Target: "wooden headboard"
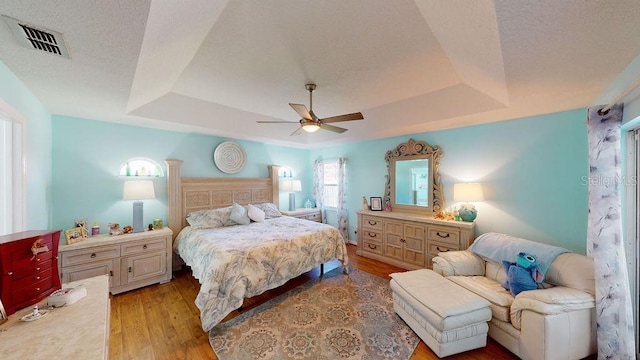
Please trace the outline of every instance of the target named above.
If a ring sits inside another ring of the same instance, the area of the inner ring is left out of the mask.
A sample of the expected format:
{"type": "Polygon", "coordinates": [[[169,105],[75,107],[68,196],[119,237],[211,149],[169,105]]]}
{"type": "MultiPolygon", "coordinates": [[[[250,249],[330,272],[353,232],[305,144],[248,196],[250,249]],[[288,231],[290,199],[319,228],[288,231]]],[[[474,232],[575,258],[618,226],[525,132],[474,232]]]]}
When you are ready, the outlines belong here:
{"type": "Polygon", "coordinates": [[[205,209],[211,209],[229,206],[235,202],[242,205],[253,203],[273,202],[278,207],[279,193],[279,179],[278,174],[279,166],[275,165],[268,166],[269,172],[269,178],[192,178],[180,176],[180,168],[182,160],[169,159],[165,161],[167,165],[167,183],[168,225],[173,231],[173,237],[177,236],[181,229],[187,226],[186,217],[190,212],[205,209]]]}

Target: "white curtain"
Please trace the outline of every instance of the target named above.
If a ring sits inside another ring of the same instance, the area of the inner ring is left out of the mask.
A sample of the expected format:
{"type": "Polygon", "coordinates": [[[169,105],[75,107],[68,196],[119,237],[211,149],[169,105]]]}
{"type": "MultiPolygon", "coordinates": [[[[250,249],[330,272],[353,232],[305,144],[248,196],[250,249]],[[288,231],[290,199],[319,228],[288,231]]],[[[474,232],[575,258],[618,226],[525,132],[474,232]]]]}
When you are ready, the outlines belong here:
{"type": "Polygon", "coordinates": [[[621,170],[620,129],[623,108],[622,104],[617,104],[605,113],[601,114],[602,106],[588,109],[589,180],[588,197],[589,204],[587,238],[587,253],[594,258],[595,268],[598,359],[635,359],[635,342],[632,307],[622,232],[622,223],[620,193],[621,170]]]}
{"type": "Polygon", "coordinates": [[[320,209],[323,222],[326,223],[326,219],[323,199],[324,195],[324,166],[322,160],[314,160],[314,198],[317,208],[320,209]]]}
{"type": "Polygon", "coordinates": [[[348,213],[347,209],[346,192],[346,166],[347,158],[338,158],[338,193],[337,216],[337,227],[346,242],[349,238],[348,213]]]}

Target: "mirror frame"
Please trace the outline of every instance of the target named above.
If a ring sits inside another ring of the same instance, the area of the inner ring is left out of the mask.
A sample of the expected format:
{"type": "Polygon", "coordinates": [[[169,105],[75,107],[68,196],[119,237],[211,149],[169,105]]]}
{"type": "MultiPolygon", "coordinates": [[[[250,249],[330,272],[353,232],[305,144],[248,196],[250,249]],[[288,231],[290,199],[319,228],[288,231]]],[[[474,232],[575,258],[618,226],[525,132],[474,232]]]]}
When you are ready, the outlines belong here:
{"type": "Polygon", "coordinates": [[[438,146],[432,146],[423,141],[416,141],[411,138],[405,143],[400,143],[395,149],[387,151],[385,155],[385,159],[387,166],[386,184],[384,198],[384,204],[391,206],[393,211],[400,211],[414,213],[429,214],[433,214],[444,209],[444,200],[439,169],[440,158],[443,156],[443,150],[438,146]],[[429,175],[431,190],[429,194],[430,207],[423,207],[415,205],[410,205],[396,204],[395,199],[395,191],[396,187],[395,174],[395,162],[399,160],[414,160],[416,159],[425,159],[429,160],[429,175]]]}

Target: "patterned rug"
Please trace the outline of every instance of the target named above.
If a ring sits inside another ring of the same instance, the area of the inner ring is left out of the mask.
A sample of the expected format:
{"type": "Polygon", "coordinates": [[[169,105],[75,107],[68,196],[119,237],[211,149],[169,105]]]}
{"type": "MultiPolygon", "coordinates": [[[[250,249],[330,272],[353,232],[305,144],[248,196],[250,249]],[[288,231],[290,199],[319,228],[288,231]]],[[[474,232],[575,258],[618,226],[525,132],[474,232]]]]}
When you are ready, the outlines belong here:
{"type": "Polygon", "coordinates": [[[310,281],[212,329],[209,335],[210,344],[219,359],[383,359],[409,359],[420,339],[393,311],[392,293],[387,280],[352,268],[350,275],[343,275],[341,267],[327,273],[321,278],[310,281]]]}

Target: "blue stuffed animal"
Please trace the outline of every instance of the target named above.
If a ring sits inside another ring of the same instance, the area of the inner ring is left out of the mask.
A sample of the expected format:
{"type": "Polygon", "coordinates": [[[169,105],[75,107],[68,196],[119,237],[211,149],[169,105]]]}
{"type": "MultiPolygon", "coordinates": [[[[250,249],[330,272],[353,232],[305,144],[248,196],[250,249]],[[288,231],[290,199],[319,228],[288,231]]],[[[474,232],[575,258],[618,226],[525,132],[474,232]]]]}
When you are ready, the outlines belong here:
{"type": "Polygon", "coordinates": [[[537,284],[541,283],[544,277],[542,273],[536,256],[528,253],[520,252],[516,258],[516,262],[514,263],[504,260],[502,262],[507,274],[507,277],[502,286],[511,292],[514,297],[522,291],[537,289],[537,284]]]}

